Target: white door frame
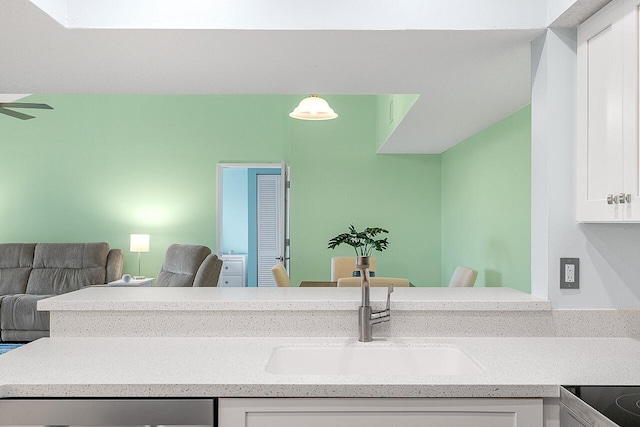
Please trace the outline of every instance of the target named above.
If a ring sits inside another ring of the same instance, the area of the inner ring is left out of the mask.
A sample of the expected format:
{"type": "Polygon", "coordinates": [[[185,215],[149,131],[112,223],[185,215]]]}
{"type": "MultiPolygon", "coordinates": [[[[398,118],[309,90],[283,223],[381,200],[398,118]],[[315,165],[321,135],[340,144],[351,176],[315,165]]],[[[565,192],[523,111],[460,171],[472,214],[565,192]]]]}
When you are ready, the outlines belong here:
{"type": "MultiPolygon", "coordinates": [[[[288,182],[290,173],[289,166],[285,161],[278,163],[217,163],[217,170],[216,215],[216,254],[222,257],[222,212],[221,208],[222,200],[222,176],[224,168],[233,168],[244,169],[257,168],[278,169],[282,171],[282,178],[283,186],[288,182]]],[[[284,239],[285,243],[281,250],[285,259],[285,266],[289,266],[288,262],[290,257],[288,245],[286,244],[289,237],[289,197],[285,197],[284,192],[282,196],[283,201],[286,205],[280,218],[284,223],[282,229],[287,234],[284,239]]],[[[287,196],[289,188],[286,189],[287,196]]]]}

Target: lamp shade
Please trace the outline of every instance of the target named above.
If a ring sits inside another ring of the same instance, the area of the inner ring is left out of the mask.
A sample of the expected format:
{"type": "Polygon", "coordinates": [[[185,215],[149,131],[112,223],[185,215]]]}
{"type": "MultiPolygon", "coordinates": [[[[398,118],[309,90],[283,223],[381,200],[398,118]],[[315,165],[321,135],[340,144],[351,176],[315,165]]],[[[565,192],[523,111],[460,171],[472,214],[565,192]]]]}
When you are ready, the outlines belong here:
{"type": "Polygon", "coordinates": [[[337,118],[339,116],[335,112],[329,105],[326,100],[315,95],[312,95],[300,101],[299,105],[289,114],[290,117],[303,120],[328,120],[337,118]]]}
{"type": "Polygon", "coordinates": [[[130,252],[149,252],[150,235],[146,234],[131,234],[130,237],[130,252]]]}

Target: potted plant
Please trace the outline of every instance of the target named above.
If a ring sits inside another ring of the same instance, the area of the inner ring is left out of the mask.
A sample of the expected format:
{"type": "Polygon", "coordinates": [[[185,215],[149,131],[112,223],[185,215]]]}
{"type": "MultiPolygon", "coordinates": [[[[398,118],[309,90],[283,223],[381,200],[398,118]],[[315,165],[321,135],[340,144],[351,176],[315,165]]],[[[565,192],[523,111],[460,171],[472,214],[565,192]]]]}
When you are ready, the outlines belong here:
{"type": "Polygon", "coordinates": [[[383,233],[389,233],[386,229],[375,227],[365,228],[363,232],[358,232],[352,223],[349,227],[349,232],[340,234],[328,241],[328,249],[334,249],[343,243],[353,247],[357,256],[370,256],[372,250],[382,251],[387,249],[388,241],[386,237],[383,239],[375,239],[376,236],[383,233]]]}
{"type": "MultiPolygon", "coordinates": [[[[381,234],[387,234],[388,230],[377,227],[373,227],[365,228],[364,231],[357,231],[352,223],[347,233],[342,233],[329,240],[328,245],[328,249],[333,249],[342,244],[346,244],[353,247],[356,255],[356,260],[363,260],[363,257],[367,257],[366,264],[368,264],[368,258],[373,250],[380,251],[387,249],[388,245],[387,237],[375,239],[381,234]]],[[[360,276],[360,271],[354,271],[353,276],[360,276]]],[[[371,272],[371,276],[375,276],[375,272],[371,272]]],[[[356,261],[357,265],[360,262],[356,261]]]]}

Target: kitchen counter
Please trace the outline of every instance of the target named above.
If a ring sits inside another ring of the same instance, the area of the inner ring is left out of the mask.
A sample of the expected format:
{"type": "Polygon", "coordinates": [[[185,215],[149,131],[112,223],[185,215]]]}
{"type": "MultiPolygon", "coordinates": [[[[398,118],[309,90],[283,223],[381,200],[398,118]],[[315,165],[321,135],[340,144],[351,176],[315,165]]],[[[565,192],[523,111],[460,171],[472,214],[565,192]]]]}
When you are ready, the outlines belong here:
{"type": "MultiPolygon", "coordinates": [[[[232,337],[243,336],[266,337],[288,336],[295,337],[338,337],[353,336],[357,326],[357,308],[361,303],[361,288],[157,288],[92,287],[38,301],[38,309],[50,311],[50,337],[232,337]]],[[[547,335],[556,331],[550,302],[511,288],[398,288],[391,296],[392,321],[376,326],[376,334],[383,337],[400,336],[404,337],[489,335],[494,336],[532,336],[547,335]]],[[[371,288],[371,303],[374,309],[382,309],[386,302],[387,288],[371,288]]]]}
{"type": "Polygon", "coordinates": [[[0,356],[0,397],[166,397],[170,396],[263,397],[558,397],[560,384],[640,384],[640,371],[632,369],[640,358],[640,341],[628,338],[575,338],[527,337],[490,338],[485,337],[404,339],[396,338],[367,344],[359,343],[353,338],[164,338],[44,338],[0,356]],[[292,345],[388,345],[389,342],[398,345],[452,345],[461,348],[484,368],[483,374],[452,376],[388,376],[375,374],[362,376],[279,375],[267,373],[265,368],[274,347],[292,345]]]}
{"type": "MultiPolygon", "coordinates": [[[[49,311],[153,311],[210,311],[214,310],[243,311],[311,310],[317,311],[352,310],[361,303],[361,288],[355,288],[225,288],[131,287],[132,288],[96,286],[38,301],[38,309],[49,311]]],[[[392,297],[393,308],[397,310],[480,310],[523,311],[551,310],[551,302],[511,288],[424,288],[395,288],[392,297]]],[[[371,301],[386,301],[387,288],[371,288],[371,301]]]]}
{"type": "MultiPolygon", "coordinates": [[[[507,288],[399,288],[392,296],[392,321],[374,327],[374,343],[360,343],[354,338],[357,334],[357,310],[361,294],[359,288],[296,288],[262,289],[202,288],[122,288],[94,287],[40,301],[38,309],[51,311],[51,338],[41,339],[0,357],[0,397],[171,397],[191,396],[216,397],[558,397],[560,384],[640,384],[640,371],[628,368],[637,364],[640,354],[637,311],[555,311],[547,301],[507,288]],[[274,347],[309,346],[452,346],[460,348],[483,368],[482,373],[458,375],[383,375],[373,372],[367,375],[280,375],[265,371],[274,347]]],[[[372,306],[382,307],[386,298],[386,288],[372,288],[372,306]]]]}

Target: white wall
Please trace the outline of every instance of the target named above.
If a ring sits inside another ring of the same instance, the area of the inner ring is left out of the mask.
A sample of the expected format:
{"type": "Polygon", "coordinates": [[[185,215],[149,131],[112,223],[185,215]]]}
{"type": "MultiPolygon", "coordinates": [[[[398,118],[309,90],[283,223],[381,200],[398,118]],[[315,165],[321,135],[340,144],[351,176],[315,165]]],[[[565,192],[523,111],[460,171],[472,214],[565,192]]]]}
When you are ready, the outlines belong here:
{"type": "Polygon", "coordinates": [[[555,308],[640,308],[640,224],[578,224],[575,219],[575,173],[576,49],[576,31],[568,29],[553,29],[533,42],[532,49],[532,276],[532,293],[550,300],[555,308]],[[580,257],[580,290],[559,290],[559,261],[560,257],[580,257]]]}
{"type": "Polygon", "coordinates": [[[222,220],[223,221],[221,248],[223,253],[228,253],[232,251],[239,254],[248,254],[248,175],[247,168],[223,168],[222,177],[222,220]]]}

